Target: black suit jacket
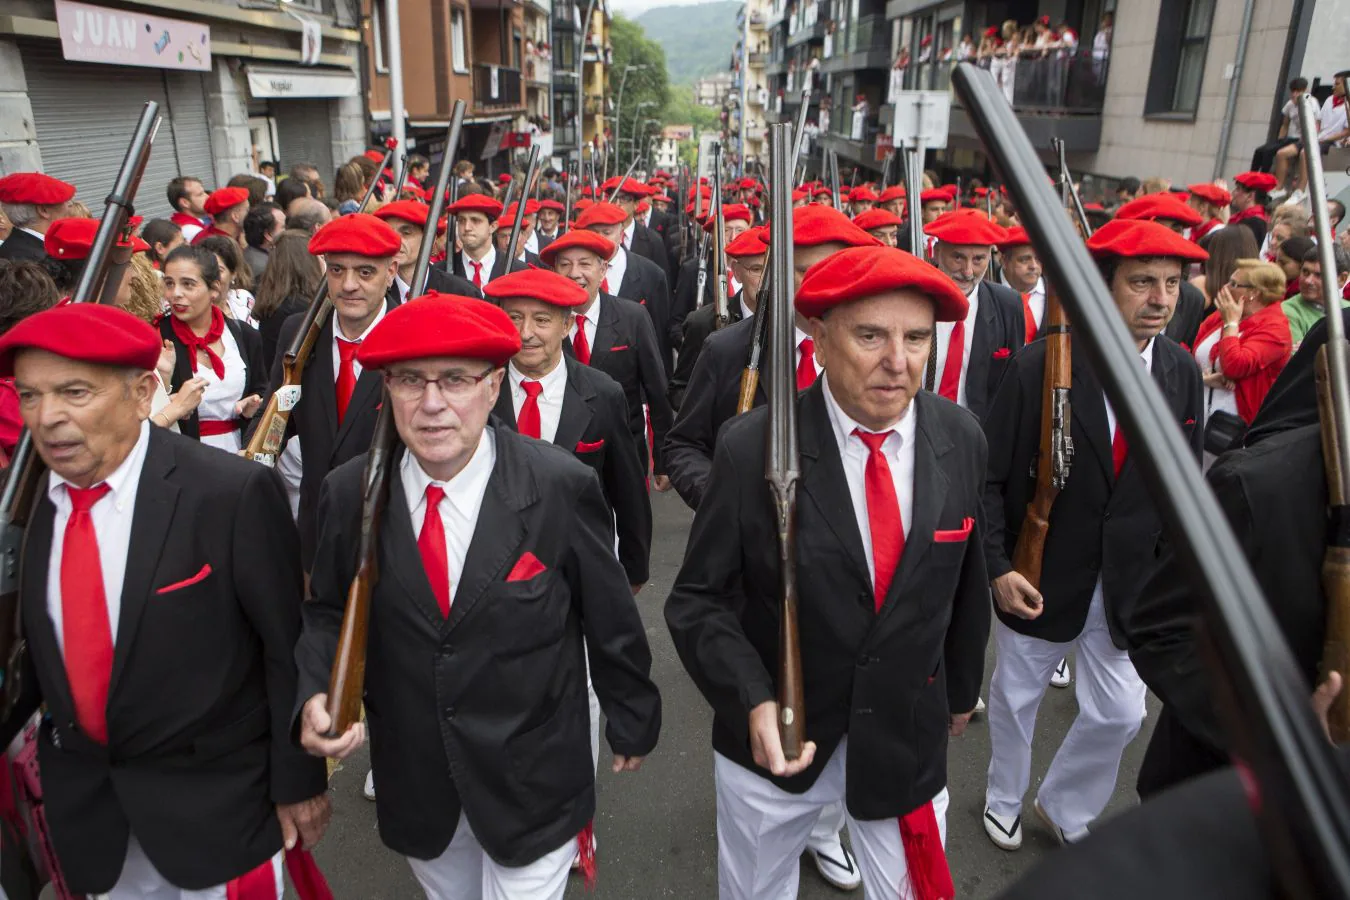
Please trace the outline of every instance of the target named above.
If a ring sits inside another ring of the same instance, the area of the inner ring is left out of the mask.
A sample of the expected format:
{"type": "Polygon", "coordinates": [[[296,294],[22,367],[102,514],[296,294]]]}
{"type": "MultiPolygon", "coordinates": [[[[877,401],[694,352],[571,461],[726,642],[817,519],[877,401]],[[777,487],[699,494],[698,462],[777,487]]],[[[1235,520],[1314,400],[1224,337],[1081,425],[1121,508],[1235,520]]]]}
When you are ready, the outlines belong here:
{"type": "MultiPolygon", "coordinates": [[[[433,268],[439,268],[461,278],[473,287],[471,276],[466,272],[461,253],[455,252],[448,256],[450,267],[443,261],[433,268]]],[[[488,282],[502,276],[507,273],[506,257],[503,252],[497,251],[494,263],[488,275],[488,282]]],[[[527,252],[526,262],[518,260],[509,268],[511,272],[520,271],[528,269],[530,264],[538,266],[542,265],[538,257],[527,252]]]]}
{"type": "MultiPolygon", "coordinates": [[[[698,276],[700,269],[696,252],[682,263],[676,280],[675,297],[672,309],[672,323],[677,326],[683,323],[698,307],[698,276]]],[[[712,295],[713,285],[709,282],[705,288],[705,305],[710,305],[712,295]]],[[[710,267],[705,260],[704,271],[710,267]]]]}
{"type": "Polygon", "coordinates": [[[293,649],[300,632],[302,589],[296,537],[283,487],[273,471],[153,426],[136,495],[107,706],[108,745],[96,744],[78,727],[66,669],[47,607],[48,566],[56,512],[43,483],[23,552],[22,613],[30,655],[21,722],[42,699],[48,712],[38,736],[45,811],[55,848],[70,890],[79,895],[109,892],[122,870],[129,835],[134,833],[152,864],[175,886],[199,891],[252,870],[282,847],[275,807],[320,795],[326,788],[326,766],[291,744],[290,721],[297,680],[293,649]]]}
{"type": "MultiPolygon", "coordinates": [[[[1319,426],[1312,425],[1281,433],[1253,447],[1224,454],[1205,476],[1239,542],[1231,551],[1247,559],[1312,693],[1316,684],[1325,635],[1326,613],[1321,571],[1326,544],[1328,500],[1319,426]]],[[[1217,694],[1201,656],[1196,631],[1201,618],[1200,602],[1173,544],[1165,541],[1161,561],[1142,591],[1127,624],[1130,655],[1141,677],[1165,703],[1140,771],[1139,790],[1145,797],[1186,779],[1227,764],[1230,743],[1217,717],[1217,694]]]]}
{"type": "MultiPolygon", "coordinates": [[[[649,407],[654,443],[652,454],[654,471],[658,476],[665,473],[662,449],[674,418],[666,394],[667,381],[650,318],[641,306],[635,302],[603,293],[595,340],[591,348],[590,364],[611,377],[623,389],[628,406],[628,421],[644,471],[647,467],[647,439],[643,403],[649,407]]],[[[570,354],[570,341],[564,345],[570,354]]]]}
{"type": "Polygon", "coordinates": [[[1199,328],[1206,314],[1204,293],[1184,278],[1180,284],[1180,290],[1173,315],[1164,330],[1165,334],[1177,343],[1193,349],[1199,328]]]}
{"type": "Polygon", "coordinates": [[[1024,308],[1019,294],[1006,286],[983,281],[978,288],[977,318],[966,373],[966,407],[981,420],[988,414],[991,401],[998,389],[1011,355],[1025,344],[1025,321],[1024,308]]]}
{"type": "MultiPolygon", "coordinates": [[[[256,394],[262,397],[268,390],[268,370],[263,360],[262,338],[257,329],[227,317],[224,324],[235,339],[245,364],[245,386],[240,399],[256,394]]],[[[171,314],[166,314],[160,319],[159,328],[162,339],[173,341],[176,352],[176,361],[169,393],[177,392],[184,383],[196,376],[191,367],[190,355],[186,347],[173,332],[171,314]]],[[[180,433],[194,439],[199,438],[199,413],[195,411],[178,421],[180,433]]],[[[237,426],[241,432],[246,428],[248,421],[240,419],[237,426]]],[[[199,360],[199,366],[207,364],[199,360]]]]}
{"type": "MultiPolygon", "coordinates": [[[[370,726],[372,766],[380,775],[376,804],[381,840],[395,852],[421,859],[435,858],[449,846],[462,811],[488,855],[501,865],[524,866],[576,836],[594,815],[594,766],[590,751],[585,650],[614,753],[645,757],[658,741],[661,698],[649,677],[650,651],[626,575],[614,555],[611,517],[594,473],[567,453],[490,421],[496,442],[496,459],[448,618],[442,617],[424,570],[400,474],[402,450],[393,455],[390,494],[379,532],[380,579],[372,599],[365,677],[365,706],[370,726]],[[523,581],[508,576],[527,552],[546,570],[523,581]]],[[[347,594],[357,563],[365,457],[357,457],[334,471],[325,482],[320,503],[321,535],[297,652],[301,674],[295,714],[309,697],[326,691],[347,594]]]]}
{"type": "Polygon", "coordinates": [[[978,522],[986,449],[977,421],[965,411],[936,395],[919,393],[909,413],[917,415],[913,521],[886,601],[878,615],[860,532],[826,406],[822,380],[798,397],[801,472],[796,507],[796,554],[807,739],[818,745],[814,763],[792,778],[775,778],[753,764],[747,720],[752,708],[776,697],[779,629],[779,573],[775,510],[764,481],[767,409],[754,410],[729,425],[718,443],[707,500],[696,512],[685,560],[664,610],[679,657],[714,711],[713,747],[724,756],[791,793],[803,793],[812,786],[844,735],[848,734],[847,805],[852,816],[869,820],[901,816],[927,802],[945,786],[949,712],[973,709],[982,678],[991,607],[978,522]],[[935,530],[961,530],[972,523],[965,540],[934,542],[935,530]]]}
{"type": "MultiPolygon", "coordinates": [[[[1107,621],[1116,647],[1126,648],[1124,623],[1154,563],[1162,522],[1132,456],[1127,455],[1118,480],[1115,475],[1103,390],[1081,346],[1075,343],[1072,354],[1071,427],[1074,455],[1068,481],[1054,502],[1045,544],[1040,589],[1045,601],[1041,616],[1031,621],[998,612],[1002,622],[1015,631],[1051,642],[1069,642],[1082,631],[1098,575],[1102,580],[1107,621]]],[[[988,479],[985,491],[986,549],[990,581],[1012,570],[1011,557],[1035,488],[1035,461],[1039,452],[1046,340],[1029,344],[1014,360],[983,424],[990,448],[988,479]]],[[[1201,376],[1190,355],[1162,334],[1154,340],[1151,374],[1199,462],[1203,435],[1201,376]]]]}
{"type": "MultiPolygon", "coordinates": [[[[619,558],[633,585],[645,584],[649,576],[649,560],[652,530],[652,514],[645,473],[628,427],[627,404],[621,387],[601,371],[582,364],[572,357],[564,355],[567,377],[560,417],[553,444],[571,453],[594,470],[600,481],[606,501],[614,513],[617,533],[619,558]]],[[[509,374],[503,379],[494,413],[503,426],[516,430],[516,417],[509,374]]]]}
{"type": "Polygon", "coordinates": [[[645,258],[629,252],[623,280],[617,287],[616,296],[635,301],[645,308],[652,322],[661,358],[668,378],[673,370],[673,344],[670,339],[670,312],[671,298],[667,275],[660,267],[645,258]]]}
{"type": "Polygon", "coordinates": [[[16,227],[5,241],[0,242],[0,259],[7,259],[17,261],[35,261],[40,262],[47,257],[44,241],[16,227]]]}
{"type": "Polygon", "coordinates": [[[450,273],[439,267],[433,266],[428,268],[426,290],[482,299],[483,295],[481,291],[465,278],[450,273]]]}
{"type": "Polygon", "coordinates": [[[659,266],[667,276],[668,281],[674,274],[671,267],[665,245],[664,240],[650,229],[639,222],[634,222],[634,232],[628,249],[634,254],[642,256],[659,266]]]}
{"type": "MultiPolygon", "coordinates": [[[[685,318],[681,329],[682,335],[676,368],[670,382],[668,394],[672,406],[678,411],[681,406],[695,366],[707,339],[716,329],[716,310],[714,305],[709,304],[696,310],[689,316],[685,318]]],[[[741,321],[741,292],[738,292],[729,299],[730,325],[741,321]]]]}

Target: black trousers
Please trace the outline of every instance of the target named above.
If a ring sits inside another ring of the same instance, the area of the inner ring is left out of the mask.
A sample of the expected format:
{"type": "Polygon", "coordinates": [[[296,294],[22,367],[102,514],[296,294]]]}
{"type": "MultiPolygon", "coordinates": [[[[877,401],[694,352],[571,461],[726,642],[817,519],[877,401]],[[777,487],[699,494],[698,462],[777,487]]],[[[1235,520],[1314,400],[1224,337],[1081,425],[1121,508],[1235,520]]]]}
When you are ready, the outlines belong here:
{"type": "Polygon", "coordinates": [[[1254,151],[1251,167],[1253,171],[1269,173],[1273,170],[1276,154],[1283,147],[1297,143],[1299,139],[1291,137],[1277,139],[1262,145],[1254,151]]]}

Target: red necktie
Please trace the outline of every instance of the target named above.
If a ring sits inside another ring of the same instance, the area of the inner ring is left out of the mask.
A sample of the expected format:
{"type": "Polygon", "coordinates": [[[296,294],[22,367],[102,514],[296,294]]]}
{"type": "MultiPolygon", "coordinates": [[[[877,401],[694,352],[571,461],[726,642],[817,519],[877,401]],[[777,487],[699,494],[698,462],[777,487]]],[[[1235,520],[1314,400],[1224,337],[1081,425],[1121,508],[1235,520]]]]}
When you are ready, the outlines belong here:
{"type": "Polygon", "coordinates": [[[882,450],[883,443],[892,432],[872,433],[855,428],[853,432],[870,450],[865,470],[865,494],[875,573],[874,590],[875,611],[880,613],[903,552],[905,539],[900,509],[889,464],[882,450]]]}
{"type": "Polygon", "coordinates": [[[611,293],[608,282],[607,275],[602,280],[600,288],[601,293],[607,294],[611,293]]]}
{"type": "Polygon", "coordinates": [[[1112,441],[1112,458],[1114,474],[1118,479],[1128,452],[1127,443],[1121,424],[1118,419],[1112,441]]]}
{"type": "Polygon", "coordinates": [[[812,338],[804,338],[799,345],[800,356],[796,372],[796,386],[799,391],[809,388],[814,382],[817,376],[816,367],[814,363],[814,343],[812,338]]]}
{"type": "Polygon", "coordinates": [[[576,332],[573,338],[573,347],[575,356],[582,364],[590,365],[591,352],[585,332],[586,316],[576,313],[576,332]]]}
{"type": "Polygon", "coordinates": [[[340,363],[336,383],[336,403],[339,425],[342,423],[356,385],[356,376],[354,368],[354,361],[360,342],[338,338],[337,342],[340,358],[340,363]]]}
{"type": "Polygon", "coordinates": [[[108,741],[106,711],[113,660],[113,643],[96,532],[90,512],[91,507],[111,490],[107,483],[88,489],[81,489],[66,485],[72,508],[64,533],[60,580],[65,662],[77,719],[81,728],[96,742],[104,745],[108,741]]]}
{"type": "Polygon", "coordinates": [[[482,280],[482,263],[471,259],[467,262],[473,267],[473,275],[472,282],[474,286],[480,289],[483,287],[482,280]]]}
{"type": "Polygon", "coordinates": [[[939,395],[951,401],[957,402],[960,379],[964,360],[964,321],[957,321],[950,336],[948,351],[938,390],[939,395]]]}
{"type": "Polygon", "coordinates": [[[446,494],[442,488],[434,484],[428,484],[425,495],[426,507],[423,524],[417,542],[426,575],[443,616],[448,618],[450,607],[450,578],[444,525],[437,507],[446,494]]]}
{"type": "Polygon", "coordinates": [[[538,403],[538,398],[542,389],[542,384],[537,381],[523,380],[520,385],[526,396],[517,418],[518,433],[537,439],[541,439],[541,418],[538,403]]]}

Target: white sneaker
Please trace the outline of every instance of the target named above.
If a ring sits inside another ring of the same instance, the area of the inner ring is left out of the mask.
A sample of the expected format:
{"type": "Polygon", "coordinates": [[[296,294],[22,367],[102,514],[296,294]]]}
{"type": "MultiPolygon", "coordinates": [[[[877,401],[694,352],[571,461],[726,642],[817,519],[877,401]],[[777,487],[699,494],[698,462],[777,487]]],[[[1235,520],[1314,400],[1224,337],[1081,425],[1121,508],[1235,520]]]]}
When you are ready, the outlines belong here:
{"type": "Polygon", "coordinates": [[[367,800],[372,801],[376,800],[375,787],[373,777],[373,770],[369,770],[364,783],[363,794],[367,800]]]}
{"type": "Polygon", "coordinates": [[[982,697],[977,697],[977,702],[973,711],[974,714],[981,714],[986,712],[986,704],[982,697]]]}
{"type": "Polygon", "coordinates": [[[1014,851],[1020,848],[1022,844],[1021,814],[1012,817],[997,815],[986,805],[983,815],[984,830],[991,841],[1000,848],[1007,851],[1014,851]]]}
{"type": "Polygon", "coordinates": [[[1084,828],[1074,832],[1067,832],[1055,823],[1041,805],[1038,798],[1034,802],[1035,810],[1043,822],[1051,831],[1057,841],[1061,846],[1079,842],[1088,836],[1089,830],[1084,828]]]}
{"type": "Polygon", "coordinates": [[[856,890],[861,884],[861,875],[854,856],[842,843],[840,836],[836,833],[826,840],[808,843],[808,850],[821,877],[836,888],[845,891],[856,890]]]}
{"type": "Polygon", "coordinates": [[[1049,682],[1050,686],[1063,689],[1068,687],[1071,683],[1071,674],[1068,663],[1067,658],[1063,658],[1059,663],[1052,674],[1049,682]]]}
{"type": "Polygon", "coordinates": [[[1269,192],[1268,197],[1273,201],[1279,201],[1288,196],[1290,191],[1283,187],[1279,187],[1269,192]]]}

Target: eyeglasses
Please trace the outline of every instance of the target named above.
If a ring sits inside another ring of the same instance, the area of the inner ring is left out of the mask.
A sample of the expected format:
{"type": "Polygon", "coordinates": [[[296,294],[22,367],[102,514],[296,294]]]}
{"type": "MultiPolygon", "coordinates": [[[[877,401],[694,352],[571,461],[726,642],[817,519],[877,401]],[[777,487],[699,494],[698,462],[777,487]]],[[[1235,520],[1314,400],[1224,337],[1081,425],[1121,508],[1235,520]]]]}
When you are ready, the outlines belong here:
{"type": "Polygon", "coordinates": [[[429,385],[436,385],[444,398],[451,400],[461,400],[467,398],[473,390],[496,370],[491,366],[480,374],[449,373],[436,378],[428,378],[415,373],[391,373],[386,375],[385,382],[391,396],[397,400],[407,402],[419,400],[423,397],[429,385]]]}
{"type": "Polygon", "coordinates": [[[1253,289],[1253,285],[1250,284],[1240,283],[1230,279],[1229,286],[1232,289],[1253,289]]]}

